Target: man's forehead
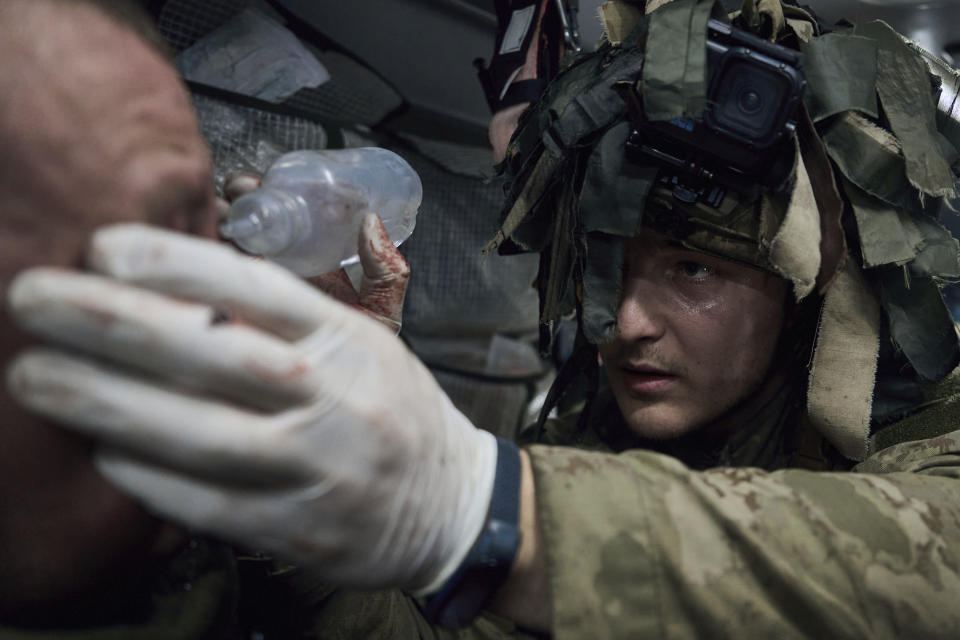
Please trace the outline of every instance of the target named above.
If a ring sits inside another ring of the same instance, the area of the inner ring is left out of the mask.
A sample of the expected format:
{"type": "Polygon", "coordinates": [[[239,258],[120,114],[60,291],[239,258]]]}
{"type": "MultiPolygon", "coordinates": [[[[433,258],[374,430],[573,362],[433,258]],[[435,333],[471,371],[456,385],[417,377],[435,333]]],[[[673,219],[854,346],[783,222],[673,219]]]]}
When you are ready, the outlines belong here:
{"type": "Polygon", "coordinates": [[[15,33],[0,45],[0,54],[14,50],[21,54],[9,73],[0,68],[0,89],[8,89],[0,116],[0,130],[7,144],[0,151],[0,202],[4,207],[0,249],[12,256],[5,267],[50,262],[67,265],[75,261],[87,234],[98,225],[122,221],[164,222],[157,201],[188,204],[213,195],[208,152],[199,131],[189,98],[173,68],[133,31],[81,3],[41,1],[37,3],[13,2],[24,9],[22,29],[11,29],[11,10],[0,10],[0,34],[15,33]],[[20,252],[16,247],[30,244],[43,251],[20,252]],[[167,192],[172,196],[161,198],[156,193],[167,192]]]}
{"type": "MultiPolygon", "coordinates": [[[[25,98],[73,106],[73,117],[85,116],[91,122],[140,95],[152,95],[159,106],[183,102],[183,90],[171,91],[171,87],[180,87],[176,74],[163,57],[135,31],[84,2],[56,2],[45,0],[27,2],[13,0],[17,10],[0,11],[0,53],[17,55],[17,63],[5,65],[0,83],[15,96],[25,93],[25,98]]],[[[12,105],[28,101],[23,98],[12,105]]]]}

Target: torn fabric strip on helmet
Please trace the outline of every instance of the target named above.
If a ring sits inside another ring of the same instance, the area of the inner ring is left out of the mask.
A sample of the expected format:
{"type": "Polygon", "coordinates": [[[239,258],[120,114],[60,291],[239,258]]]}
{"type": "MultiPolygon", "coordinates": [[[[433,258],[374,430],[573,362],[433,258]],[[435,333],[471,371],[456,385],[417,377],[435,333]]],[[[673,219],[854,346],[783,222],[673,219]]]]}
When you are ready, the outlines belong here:
{"type": "MultiPolygon", "coordinates": [[[[810,12],[798,6],[787,4],[780,4],[788,24],[792,21],[806,23],[811,28],[811,37],[820,35],[819,27],[816,20],[810,12]]],[[[806,27],[801,30],[806,31],[806,27]]]]}
{"type": "Polygon", "coordinates": [[[625,144],[631,130],[631,124],[625,121],[609,128],[590,155],[580,196],[580,212],[583,229],[586,234],[586,257],[583,276],[583,329],[585,336],[593,342],[605,342],[613,337],[621,287],[622,259],[622,242],[616,238],[632,237],[640,232],[645,204],[649,193],[657,177],[657,168],[637,165],[626,160],[624,154],[625,144]]]}
{"type": "Polygon", "coordinates": [[[868,193],[892,205],[913,212],[922,212],[923,205],[918,192],[908,180],[903,157],[900,152],[900,144],[894,136],[857,113],[848,111],[828,122],[821,136],[830,156],[845,177],[868,193]]]}
{"type": "Polygon", "coordinates": [[[668,3],[675,1],[673,0],[645,0],[645,10],[647,14],[652,13],[668,3]]]}
{"type": "Polygon", "coordinates": [[[769,253],[769,260],[778,273],[793,284],[795,300],[799,301],[806,297],[813,289],[820,269],[820,252],[821,232],[820,217],[812,187],[797,145],[795,165],[796,180],[784,220],[770,244],[769,253]]]}
{"type": "Polygon", "coordinates": [[[749,30],[774,43],[777,36],[785,26],[784,12],[780,0],[744,0],[741,7],[741,19],[749,30]]]}
{"type": "Polygon", "coordinates": [[[650,14],[650,26],[646,49],[646,58],[643,77],[643,99],[646,118],[651,121],[664,121],[686,116],[699,117],[705,109],[707,88],[707,23],[711,17],[723,18],[722,10],[716,0],[675,0],[650,14]]]}
{"type": "Polygon", "coordinates": [[[871,196],[847,180],[844,184],[844,191],[851,204],[856,222],[864,266],[870,268],[888,264],[902,265],[915,259],[923,238],[913,221],[913,216],[891,205],[871,196]]]}
{"type": "Polygon", "coordinates": [[[911,278],[908,285],[905,279],[904,267],[882,267],[872,271],[879,283],[881,302],[889,320],[891,337],[919,376],[926,381],[936,381],[942,379],[960,363],[960,346],[955,325],[945,305],[938,285],[933,278],[911,278]]]}
{"type": "MultiPolygon", "coordinates": [[[[942,153],[947,163],[951,166],[951,170],[957,173],[960,168],[960,151],[946,136],[941,133],[938,133],[938,142],[942,153]]],[[[938,112],[938,116],[943,115],[938,112]]]]}
{"type": "Polygon", "coordinates": [[[920,250],[915,260],[909,264],[912,276],[923,277],[932,277],[941,280],[954,281],[960,277],[960,253],[958,253],[958,243],[951,233],[938,222],[931,218],[924,216],[919,216],[914,219],[923,239],[920,250]]]}
{"type": "Polygon", "coordinates": [[[580,206],[583,226],[586,232],[598,231],[628,237],[636,235],[640,228],[645,201],[657,175],[656,167],[639,166],[624,159],[624,147],[631,130],[631,123],[624,121],[610,128],[595,147],[590,155],[580,196],[580,206]]]}
{"type": "Polygon", "coordinates": [[[828,289],[842,268],[847,255],[846,238],[842,223],[845,204],[839,192],[836,182],[835,173],[826,149],[805,109],[801,107],[801,112],[798,121],[797,138],[803,163],[809,177],[819,212],[821,233],[820,252],[820,268],[816,282],[817,291],[822,294],[828,289]]]}
{"type": "Polygon", "coordinates": [[[924,194],[953,197],[955,177],[941,153],[937,137],[936,110],[928,67],[919,55],[886,23],[875,21],[856,28],[855,34],[875,37],[879,43],[877,89],[883,109],[893,131],[900,143],[905,160],[907,177],[912,185],[924,194]]]}
{"type": "Polygon", "coordinates": [[[833,33],[811,40],[804,50],[804,68],[808,82],[804,100],[812,120],[816,122],[848,110],[857,110],[874,118],[878,118],[878,110],[876,86],[877,64],[877,43],[873,39],[838,33],[833,33]]]}
{"type": "Polygon", "coordinates": [[[492,240],[483,248],[482,253],[486,254],[500,247],[508,238],[514,241],[523,249],[527,251],[539,251],[546,239],[543,233],[526,241],[515,238],[517,228],[529,217],[535,206],[542,198],[548,186],[559,163],[558,159],[548,153],[542,153],[532,173],[525,183],[520,193],[514,201],[512,207],[492,240]]]}
{"type": "MultiPolygon", "coordinates": [[[[937,115],[937,125],[941,137],[940,142],[941,150],[955,175],[960,173],[960,121],[954,120],[948,115],[938,110],[937,115]]],[[[960,108],[957,113],[960,118],[960,108]]]]}
{"type": "Polygon", "coordinates": [[[854,261],[848,259],[843,269],[825,296],[817,341],[810,369],[807,404],[810,419],[815,428],[845,456],[854,460],[864,460],[868,454],[868,438],[873,394],[879,349],[880,317],[878,304],[854,261]]]}
{"type": "Polygon", "coordinates": [[[608,342],[613,339],[616,327],[617,310],[619,305],[622,285],[623,237],[597,232],[593,232],[586,235],[586,252],[583,279],[583,315],[582,319],[584,336],[592,343],[597,344],[608,342]]]}
{"type": "Polygon", "coordinates": [[[552,230],[542,229],[541,233],[546,238],[550,238],[549,251],[542,251],[538,283],[540,306],[541,339],[546,338],[541,345],[543,352],[548,353],[552,347],[556,328],[561,317],[575,309],[576,300],[573,288],[575,263],[574,264],[575,248],[574,226],[576,219],[576,201],[571,191],[564,190],[556,203],[556,213],[554,217],[552,230]]]}
{"type": "Polygon", "coordinates": [[[786,25],[791,29],[799,40],[803,43],[808,43],[813,39],[815,32],[814,25],[810,22],[806,20],[790,18],[786,18],[786,25]]]}
{"type": "Polygon", "coordinates": [[[544,142],[556,156],[576,145],[593,134],[606,128],[623,117],[626,111],[626,103],[617,88],[619,83],[633,83],[640,72],[644,59],[643,53],[637,50],[631,50],[622,54],[603,70],[592,86],[575,97],[567,103],[559,117],[543,134],[544,142]]]}
{"type": "Polygon", "coordinates": [[[620,44],[643,20],[644,12],[640,7],[621,1],[610,1],[602,3],[598,10],[600,19],[603,25],[603,34],[611,44],[620,44]]]}

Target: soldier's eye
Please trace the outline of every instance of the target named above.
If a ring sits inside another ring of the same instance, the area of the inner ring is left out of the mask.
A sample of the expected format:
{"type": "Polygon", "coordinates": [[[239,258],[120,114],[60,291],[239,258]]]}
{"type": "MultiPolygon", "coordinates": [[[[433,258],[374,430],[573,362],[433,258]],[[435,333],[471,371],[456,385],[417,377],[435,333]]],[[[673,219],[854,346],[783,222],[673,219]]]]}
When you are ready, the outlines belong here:
{"type": "Polygon", "coordinates": [[[710,267],[701,263],[690,261],[683,261],[678,264],[678,269],[681,274],[687,278],[696,281],[700,281],[704,280],[713,274],[714,270],[710,267]]]}

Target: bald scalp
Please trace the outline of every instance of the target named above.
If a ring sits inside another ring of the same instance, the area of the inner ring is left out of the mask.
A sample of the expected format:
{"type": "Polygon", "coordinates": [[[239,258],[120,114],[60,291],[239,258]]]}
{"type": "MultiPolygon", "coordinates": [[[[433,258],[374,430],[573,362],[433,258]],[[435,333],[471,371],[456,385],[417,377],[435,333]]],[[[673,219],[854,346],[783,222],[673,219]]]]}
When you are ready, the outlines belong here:
{"type": "Polygon", "coordinates": [[[0,32],[8,28],[18,29],[18,20],[22,20],[24,13],[31,9],[51,9],[59,11],[81,8],[92,9],[138,35],[158,53],[168,59],[172,59],[172,54],[166,42],[156,29],[151,18],[143,9],[139,3],[132,0],[5,0],[0,6],[0,32]]]}
{"type": "Polygon", "coordinates": [[[38,168],[29,166],[29,159],[49,143],[45,151],[48,159],[57,158],[70,143],[78,141],[62,129],[65,124],[83,126],[82,115],[95,120],[97,115],[88,107],[87,113],[65,113],[65,105],[82,106],[76,94],[87,91],[96,92],[101,84],[109,82],[112,67],[121,72],[126,62],[116,55],[121,47],[135,56],[145,48],[165,63],[170,63],[169,50],[138,3],[131,0],[4,0],[0,2],[0,201],[5,205],[5,218],[17,213],[18,191],[29,190],[33,196],[38,192],[32,180],[24,180],[25,174],[34,174],[38,168]],[[104,58],[112,54],[114,59],[105,64],[104,58]]]}
{"type": "Polygon", "coordinates": [[[66,245],[78,245],[95,226],[136,216],[134,197],[149,168],[132,165],[150,136],[182,145],[183,117],[193,117],[188,95],[157,39],[150,40],[149,20],[134,3],[117,0],[1,0],[0,5],[0,211],[0,292],[11,273],[47,256],[66,254],[66,245]],[[117,182],[122,180],[129,189],[118,193],[117,182]]]}

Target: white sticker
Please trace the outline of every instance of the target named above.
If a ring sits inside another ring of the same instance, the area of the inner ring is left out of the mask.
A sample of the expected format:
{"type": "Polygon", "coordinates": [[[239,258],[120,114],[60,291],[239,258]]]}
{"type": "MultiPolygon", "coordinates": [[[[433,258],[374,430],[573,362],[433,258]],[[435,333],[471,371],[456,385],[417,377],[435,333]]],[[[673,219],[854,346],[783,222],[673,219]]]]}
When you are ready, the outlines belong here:
{"type": "Polygon", "coordinates": [[[504,36],[499,52],[500,55],[520,51],[529,29],[535,12],[536,6],[531,4],[531,6],[514,11],[504,36]]]}

